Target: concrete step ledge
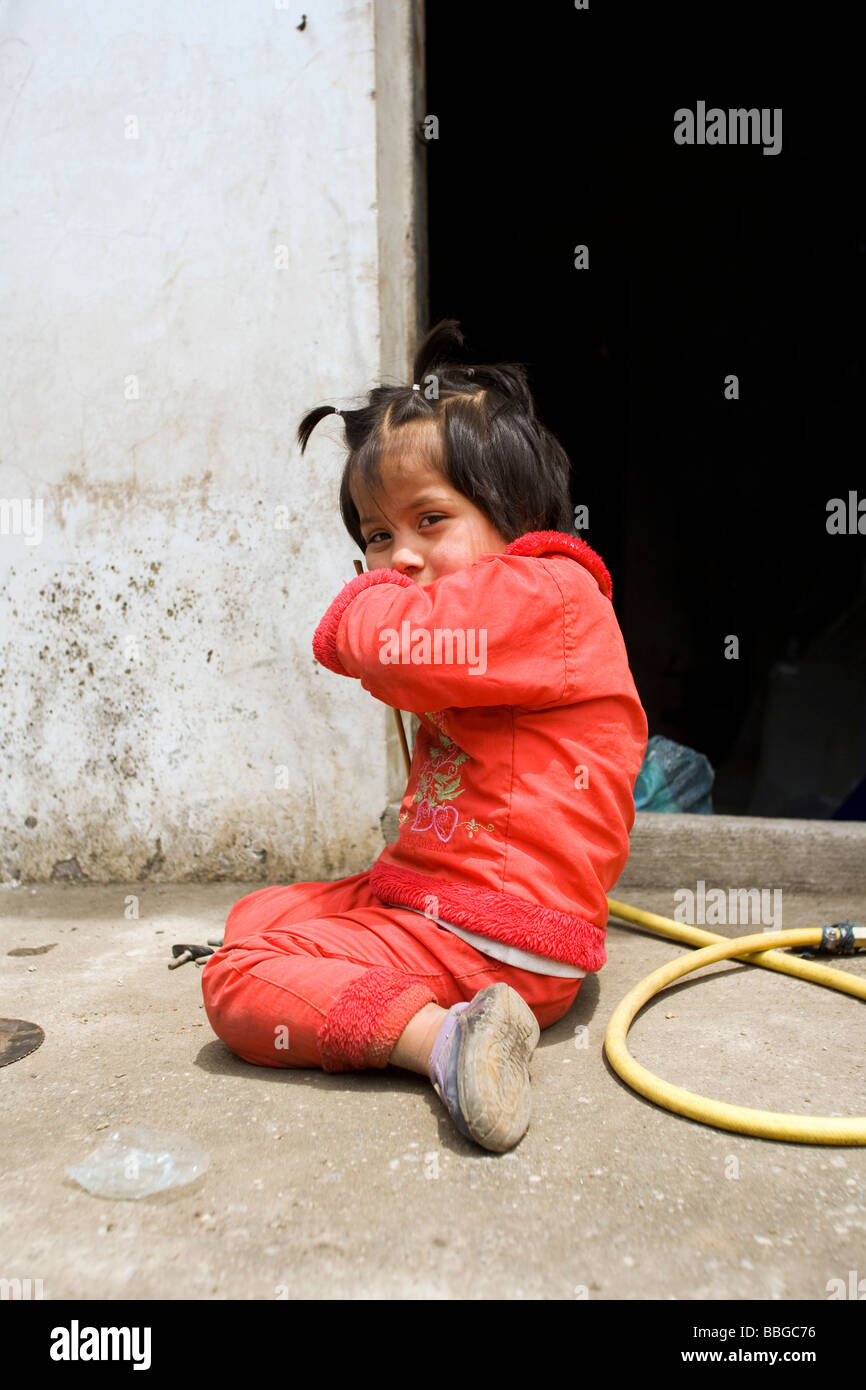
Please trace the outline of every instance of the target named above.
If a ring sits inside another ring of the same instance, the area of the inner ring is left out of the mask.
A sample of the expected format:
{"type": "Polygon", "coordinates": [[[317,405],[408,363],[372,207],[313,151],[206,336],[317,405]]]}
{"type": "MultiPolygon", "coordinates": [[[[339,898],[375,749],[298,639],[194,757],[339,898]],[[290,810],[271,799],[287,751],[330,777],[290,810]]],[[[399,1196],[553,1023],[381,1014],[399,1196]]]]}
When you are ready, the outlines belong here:
{"type": "MultiPolygon", "coordinates": [[[[624,896],[631,888],[694,889],[700,879],[707,887],[780,888],[800,891],[866,893],[866,823],[794,819],[638,812],[631,835],[631,857],[610,896],[624,896]]],[[[388,807],[381,820],[386,842],[397,839],[399,803],[388,807]]]]}
{"type": "Polygon", "coordinates": [[[630,858],[611,896],[617,897],[617,890],[634,887],[693,888],[699,879],[709,887],[780,888],[801,891],[866,892],[866,823],[817,820],[638,812],[630,839],[630,858]]]}

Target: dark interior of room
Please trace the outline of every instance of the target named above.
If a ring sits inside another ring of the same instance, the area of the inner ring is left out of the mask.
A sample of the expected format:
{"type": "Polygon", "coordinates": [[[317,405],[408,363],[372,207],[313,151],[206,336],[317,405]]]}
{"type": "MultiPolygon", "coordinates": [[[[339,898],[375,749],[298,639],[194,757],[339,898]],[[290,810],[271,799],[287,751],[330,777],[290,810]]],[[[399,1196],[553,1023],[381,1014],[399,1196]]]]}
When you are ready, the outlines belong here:
{"type": "Polygon", "coordinates": [[[712,803],[715,813],[866,820],[866,481],[861,430],[864,225],[862,181],[863,118],[849,86],[824,103],[804,76],[797,91],[780,96],[770,64],[766,80],[721,62],[715,75],[694,56],[640,66],[624,63],[612,12],[581,13],[562,4],[520,11],[437,0],[426,7],[427,109],[440,125],[427,147],[430,322],[455,316],[467,337],[467,360],[526,362],[541,417],[560,439],[573,463],[572,501],[588,507],[589,526],[578,533],[603,557],[612,575],[614,604],[651,731],[706,754],[716,772],[712,803]],[[708,107],[783,108],[782,151],[775,156],[754,145],[681,146],[673,140],[674,112],[702,99],[708,107]],[[863,502],[860,533],[829,534],[828,502],[855,492],[863,502]],[[589,249],[589,269],[574,269],[574,247],[589,249]],[[739,380],[739,400],[724,398],[729,373],[739,380]],[[724,655],[731,635],[739,640],[738,660],[724,655]]]}

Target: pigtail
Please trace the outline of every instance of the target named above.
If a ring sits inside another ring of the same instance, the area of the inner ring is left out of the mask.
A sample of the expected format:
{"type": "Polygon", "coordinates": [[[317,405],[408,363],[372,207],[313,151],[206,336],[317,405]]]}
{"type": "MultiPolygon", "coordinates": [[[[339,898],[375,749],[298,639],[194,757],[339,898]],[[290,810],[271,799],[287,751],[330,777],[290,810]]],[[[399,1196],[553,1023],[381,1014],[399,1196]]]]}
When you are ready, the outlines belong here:
{"type": "Polygon", "coordinates": [[[531,419],[535,419],[535,407],[528,381],[526,368],[520,363],[506,363],[493,366],[481,365],[465,366],[453,360],[465,349],[465,337],[456,319],[448,318],[439,321],[428,333],[418,348],[413,364],[414,380],[420,384],[427,373],[434,373],[443,378],[446,388],[473,393],[481,388],[516,407],[531,419]]]}
{"type": "Polygon", "coordinates": [[[320,420],[331,414],[338,414],[342,419],[342,412],[331,406],[321,406],[313,409],[302,419],[299,426],[297,436],[302,456],[313,430],[320,420]]]}
{"type": "Polygon", "coordinates": [[[454,348],[462,349],[465,339],[457,320],[452,318],[439,321],[427,334],[418,348],[413,362],[413,381],[419,384],[434,367],[451,365],[454,348]]]}

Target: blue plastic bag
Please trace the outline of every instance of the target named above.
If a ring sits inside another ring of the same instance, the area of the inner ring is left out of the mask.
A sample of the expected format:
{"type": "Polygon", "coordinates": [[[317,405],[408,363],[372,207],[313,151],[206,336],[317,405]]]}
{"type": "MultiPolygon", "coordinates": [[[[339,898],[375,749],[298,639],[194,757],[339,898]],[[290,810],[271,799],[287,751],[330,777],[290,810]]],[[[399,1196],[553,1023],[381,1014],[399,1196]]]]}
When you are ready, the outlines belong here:
{"type": "Polygon", "coordinates": [[[646,754],[634,786],[635,811],[712,814],[711,791],[714,779],[714,770],[705,755],[661,736],[653,736],[648,741],[646,754]]]}

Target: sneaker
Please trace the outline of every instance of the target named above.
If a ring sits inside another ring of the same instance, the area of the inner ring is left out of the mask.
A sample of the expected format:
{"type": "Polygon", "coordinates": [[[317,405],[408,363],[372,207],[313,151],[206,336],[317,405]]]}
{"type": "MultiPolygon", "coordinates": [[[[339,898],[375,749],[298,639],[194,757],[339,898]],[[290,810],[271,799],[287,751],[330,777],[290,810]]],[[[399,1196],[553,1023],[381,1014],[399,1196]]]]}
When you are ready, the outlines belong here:
{"type": "Polygon", "coordinates": [[[452,1006],[435,1041],[428,1070],[435,1089],[460,1132],[488,1150],[501,1153],[512,1148],[521,1140],[529,1125],[531,1109],[529,1062],[540,1038],[540,1029],[536,1018],[521,996],[503,981],[479,991],[472,1000],[452,1006]]]}

